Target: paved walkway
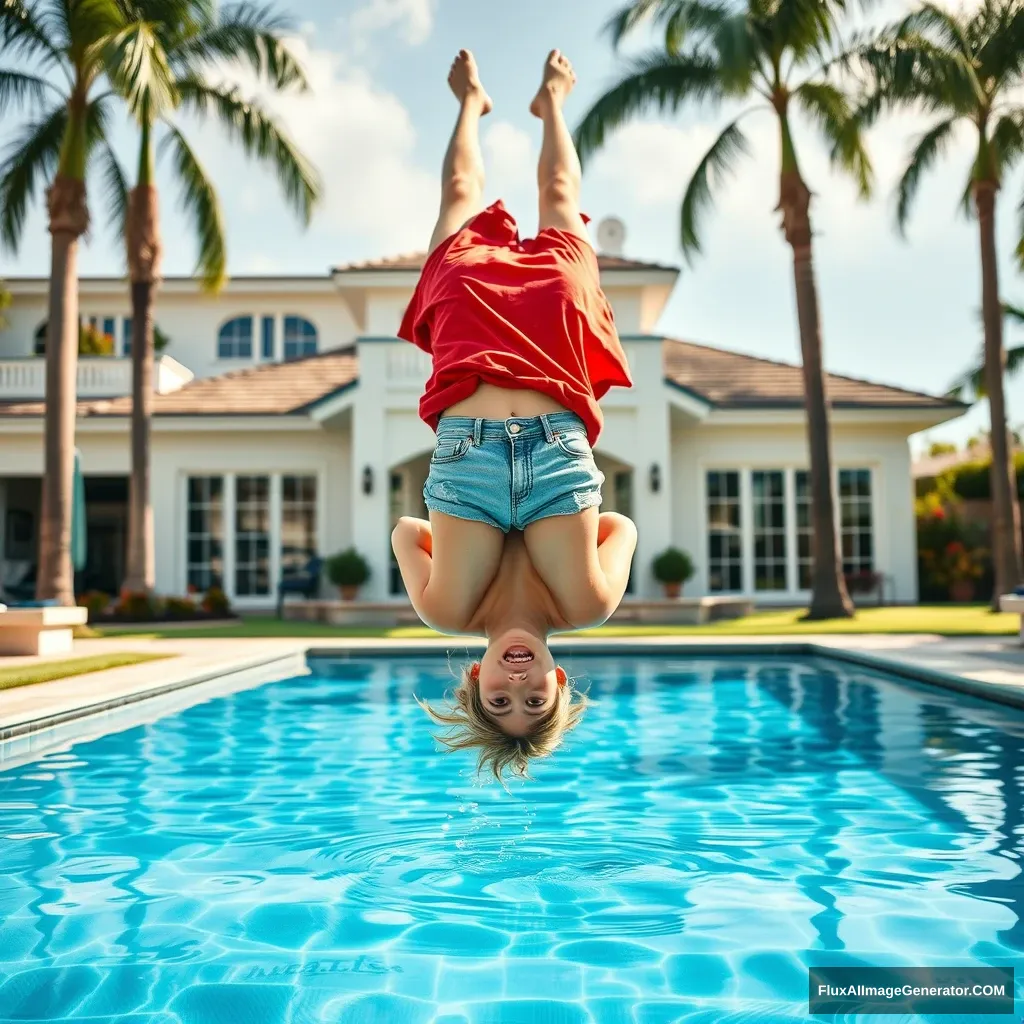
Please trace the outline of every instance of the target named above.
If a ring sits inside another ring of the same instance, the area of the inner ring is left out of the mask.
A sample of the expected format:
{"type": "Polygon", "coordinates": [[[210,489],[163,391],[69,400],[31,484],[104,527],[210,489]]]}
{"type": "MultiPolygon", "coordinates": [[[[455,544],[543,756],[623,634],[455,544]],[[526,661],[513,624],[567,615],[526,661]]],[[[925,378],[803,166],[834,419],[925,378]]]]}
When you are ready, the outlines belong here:
{"type": "MultiPolygon", "coordinates": [[[[169,660],[140,664],[0,691],[0,730],[23,729],[33,721],[71,718],[84,708],[128,702],[142,694],[161,693],[279,659],[297,659],[308,649],[349,651],[370,650],[395,652],[428,648],[441,650],[478,646],[471,640],[442,639],[384,640],[374,638],[306,639],[162,639],[121,637],[116,639],[86,640],[76,642],[75,657],[126,651],[160,652],[176,655],[169,660]]],[[[582,652],[589,647],[702,648],[812,644],[874,657],[897,666],[956,676],[975,682],[981,691],[1013,693],[1010,699],[1024,703],[1024,651],[1013,637],[947,638],[926,635],[810,635],[806,636],[582,638],[555,638],[554,647],[582,652]]],[[[57,659],[10,659],[0,659],[2,665],[57,659]]]]}

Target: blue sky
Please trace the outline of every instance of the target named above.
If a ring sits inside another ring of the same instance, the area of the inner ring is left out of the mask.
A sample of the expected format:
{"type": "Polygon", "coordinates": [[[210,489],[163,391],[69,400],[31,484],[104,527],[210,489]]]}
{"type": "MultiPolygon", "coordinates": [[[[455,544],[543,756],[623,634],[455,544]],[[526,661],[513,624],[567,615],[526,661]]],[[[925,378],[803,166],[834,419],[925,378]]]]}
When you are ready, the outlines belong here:
{"type": "MultiPolygon", "coordinates": [[[[502,5],[471,0],[294,0],[281,4],[296,20],[313,87],[312,94],[276,101],[276,109],[323,174],[327,196],[311,228],[303,231],[282,205],[273,179],[240,159],[214,127],[189,128],[220,190],[229,228],[231,272],[321,272],[333,264],[422,248],[430,232],[438,196],[438,170],[456,109],[444,80],[452,56],[462,46],[474,49],[496,108],[482,131],[490,197],[504,196],[527,235],[536,227],[533,175],[541,127],[526,111],[547,50],[557,45],[574,60],[580,81],[566,111],[572,123],[623,66],[600,29],[617,4],[608,0],[522,0],[502,5]]],[[[803,125],[797,139],[806,178],[815,194],[816,257],[827,367],[833,371],[939,393],[978,349],[980,288],[976,225],[955,212],[970,162],[970,136],[964,136],[922,189],[906,242],[893,229],[892,191],[909,146],[925,122],[905,116],[879,124],[868,139],[877,174],[876,199],[859,203],[851,184],[832,173],[812,129],[803,125]]],[[[790,261],[776,217],[778,143],[768,114],[749,122],[754,154],[726,184],[705,223],[703,255],[683,275],[660,327],[670,335],[792,362],[799,360],[790,261]]],[[[688,176],[724,122],[723,112],[694,111],[672,118],[651,117],[620,130],[586,170],[583,205],[595,219],[614,214],[627,224],[626,255],[680,265],[677,210],[688,176]]],[[[1012,261],[1014,214],[1024,181],[1018,175],[1004,185],[999,226],[1003,295],[1024,301],[1024,285],[1012,261]]],[[[186,224],[174,208],[175,191],[169,182],[163,193],[167,273],[188,273],[196,252],[186,224]]],[[[19,255],[0,254],[0,275],[41,274],[48,269],[48,240],[41,211],[35,211],[19,255]]],[[[120,257],[99,209],[80,262],[82,274],[119,272],[120,257]]],[[[958,441],[985,423],[983,408],[936,435],[958,441]]],[[[1010,387],[1012,417],[1024,420],[1024,380],[1010,387]]],[[[122,154],[129,163],[133,139],[127,125],[118,134],[122,154]]],[[[903,6],[891,0],[887,14],[903,6]]]]}

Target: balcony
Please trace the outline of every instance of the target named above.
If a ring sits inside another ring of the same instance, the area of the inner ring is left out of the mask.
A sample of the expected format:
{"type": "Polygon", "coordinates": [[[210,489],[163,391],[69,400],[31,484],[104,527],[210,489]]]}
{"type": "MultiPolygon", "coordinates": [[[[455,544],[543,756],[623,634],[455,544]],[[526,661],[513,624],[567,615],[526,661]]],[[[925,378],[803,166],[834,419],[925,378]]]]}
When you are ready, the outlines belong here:
{"type": "MultiPolygon", "coordinates": [[[[132,371],[131,358],[99,357],[79,357],[77,372],[77,394],[80,399],[116,398],[131,395],[132,371]]],[[[45,359],[41,357],[0,359],[0,401],[38,400],[45,398],[45,359]]],[[[160,395],[178,390],[193,379],[193,373],[170,356],[160,356],[154,360],[154,391],[160,395]]]]}

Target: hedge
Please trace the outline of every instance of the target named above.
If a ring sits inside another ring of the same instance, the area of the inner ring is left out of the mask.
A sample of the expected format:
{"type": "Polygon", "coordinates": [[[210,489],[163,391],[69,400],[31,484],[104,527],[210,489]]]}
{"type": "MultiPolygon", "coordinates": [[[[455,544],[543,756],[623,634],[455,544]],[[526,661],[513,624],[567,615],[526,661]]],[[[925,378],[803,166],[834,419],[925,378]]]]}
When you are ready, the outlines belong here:
{"type": "MultiPolygon", "coordinates": [[[[935,482],[940,488],[944,482],[958,498],[969,500],[987,500],[991,498],[990,477],[991,459],[964,463],[947,470],[938,477],[935,482]]],[[[1024,452],[1014,455],[1018,495],[1024,499],[1024,452]]]]}

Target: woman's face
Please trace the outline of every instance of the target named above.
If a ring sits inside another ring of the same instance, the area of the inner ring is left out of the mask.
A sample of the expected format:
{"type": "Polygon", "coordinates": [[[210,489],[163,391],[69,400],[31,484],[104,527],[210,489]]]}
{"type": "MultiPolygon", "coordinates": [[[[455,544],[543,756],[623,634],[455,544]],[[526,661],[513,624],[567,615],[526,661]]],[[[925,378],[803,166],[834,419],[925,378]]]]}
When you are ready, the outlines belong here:
{"type": "Polygon", "coordinates": [[[565,681],[564,672],[557,668],[546,643],[526,633],[507,633],[500,637],[492,639],[480,663],[478,684],[481,703],[485,711],[507,735],[518,737],[529,735],[536,727],[540,719],[549,714],[554,707],[559,685],[565,681]]]}

